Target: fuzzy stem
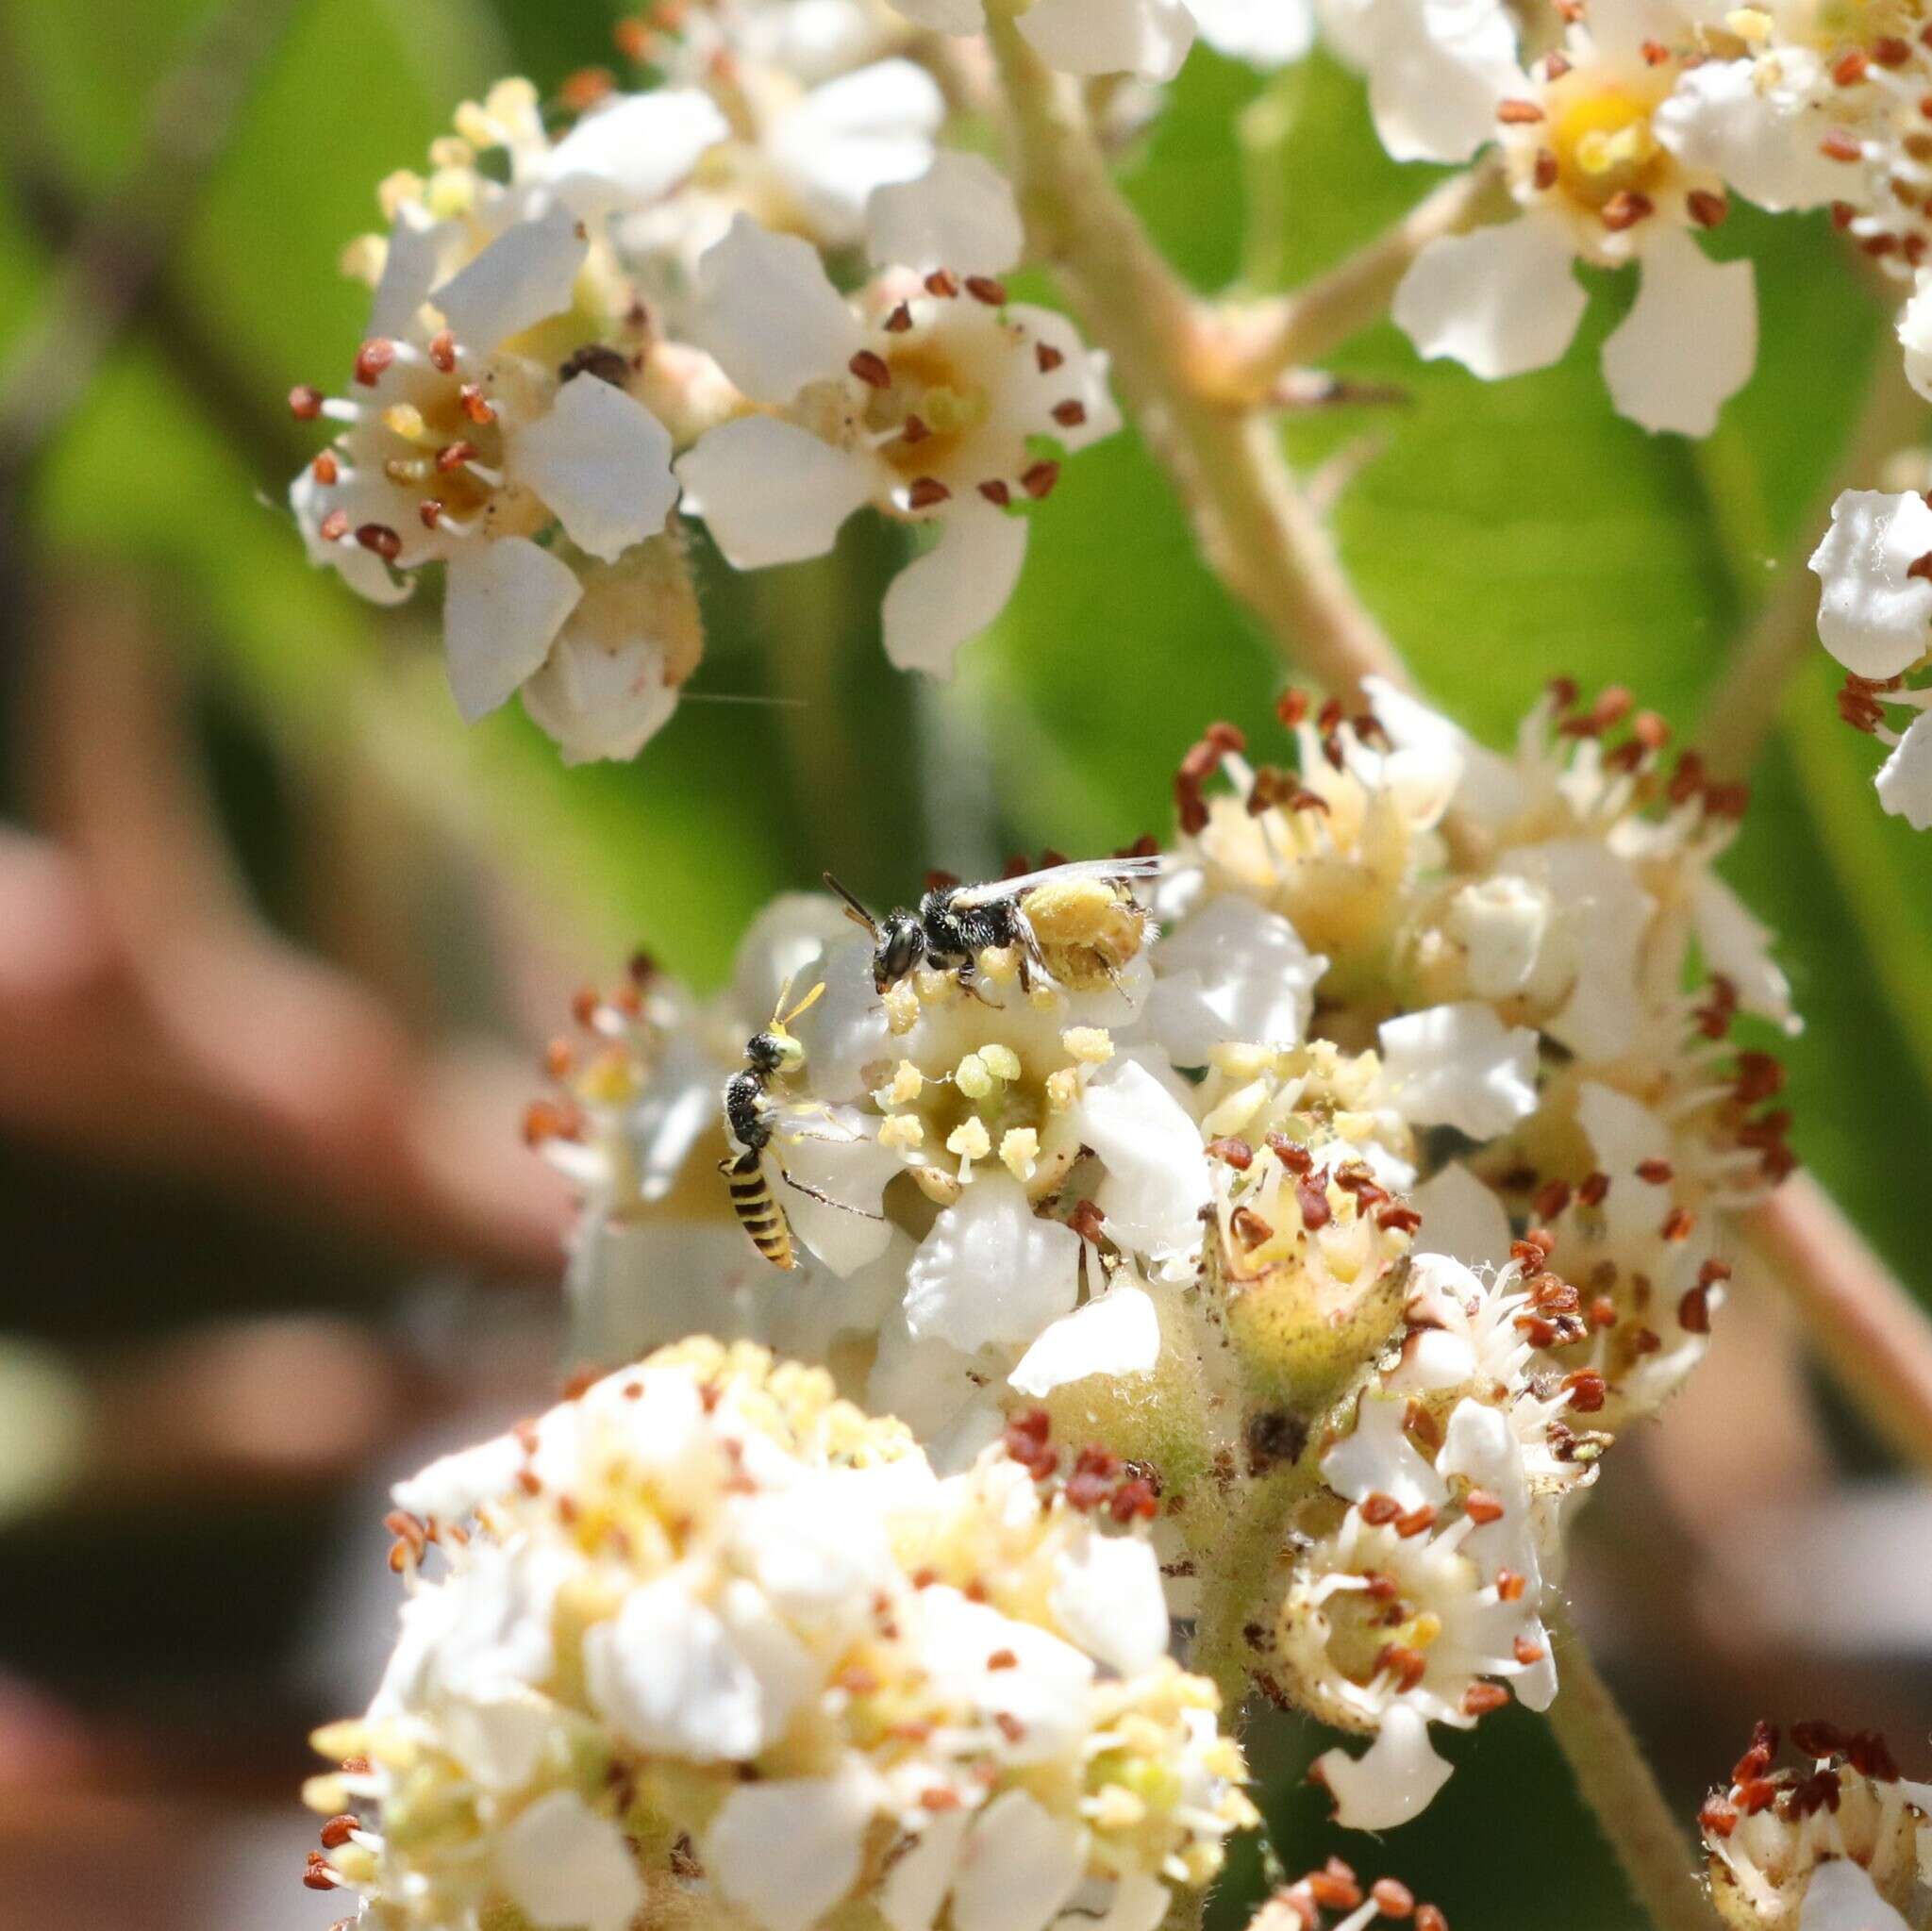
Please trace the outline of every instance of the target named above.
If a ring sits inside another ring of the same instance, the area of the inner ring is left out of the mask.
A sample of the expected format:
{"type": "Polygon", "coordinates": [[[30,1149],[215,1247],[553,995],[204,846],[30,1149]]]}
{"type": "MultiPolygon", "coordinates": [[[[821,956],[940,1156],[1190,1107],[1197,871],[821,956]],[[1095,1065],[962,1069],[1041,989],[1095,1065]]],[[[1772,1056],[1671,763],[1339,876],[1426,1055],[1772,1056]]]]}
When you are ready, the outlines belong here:
{"type": "Polygon", "coordinates": [[[1566,1604],[1557,1601],[1544,1613],[1556,1644],[1560,1690],[1549,1713],[1552,1730],[1574,1775],[1580,1793],[1596,1816],[1655,1931],[1713,1931],[1718,1922],[1696,1873],[1686,1832],[1659,1789],[1652,1770],[1607,1685],[1600,1677],[1566,1604]]]}
{"type": "Polygon", "coordinates": [[[1932,1319],[1918,1306],[1819,1185],[1803,1173],[1790,1177],[1746,1222],[1747,1234],[1776,1282],[1803,1316],[1811,1340],[1844,1393],[1906,1460],[1932,1468],[1932,1319]]]}
{"type": "Polygon", "coordinates": [[[1355,335],[1384,318],[1400,282],[1420,253],[1434,241],[1463,233],[1503,215],[1511,206],[1497,159],[1491,156],[1467,172],[1445,180],[1388,230],[1302,288],[1265,302],[1231,307],[1221,317],[1219,352],[1207,357],[1202,380],[1232,406],[1265,407],[1280,378],[1291,370],[1317,364],[1355,335]]]}
{"type": "Polygon", "coordinates": [[[1317,514],[1287,472],[1273,424],[1220,401],[1203,376],[1211,360],[1211,328],[1114,186],[1072,88],[1044,66],[1003,7],[990,9],[989,35],[1011,109],[1021,195],[1033,231],[1061,268],[1089,335],[1110,352],[1121,388],[1151,449],[1164,465],[1191,514],[1206,558],[1225,582],[1261,619],[1285,658],[1345,698],[1371,674],[1407,682],[1400,658],[1343,576],[1317,514]]]}
{"type": "Polygon", "coordinates": [[[1796,669],[1822,649],[1817,633],[1818,585],[1806,563],[1829,524],[1832,504],[1843,489],[1879,487],[1883,462],[1906,441],[1919,407],[1889,341],[1878,343],[1863,401],[1846,439],[1843,454],[1802,524],[1794,552],[1783,560],[1750,625],[1735,647],[1707,700],[1693,739],[1714,772],[1725,776],[1746,775],[1774,728],[1787,688],[1796,669]]]}

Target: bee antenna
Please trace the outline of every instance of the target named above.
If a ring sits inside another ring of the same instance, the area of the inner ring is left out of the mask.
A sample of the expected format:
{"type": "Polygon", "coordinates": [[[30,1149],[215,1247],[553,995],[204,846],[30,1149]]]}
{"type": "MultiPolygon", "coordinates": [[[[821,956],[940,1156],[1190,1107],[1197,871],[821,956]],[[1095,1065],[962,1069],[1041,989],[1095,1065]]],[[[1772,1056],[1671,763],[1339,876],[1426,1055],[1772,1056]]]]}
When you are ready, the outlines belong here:
{"type": "Polygon", "coordinates": [[[847,917],[863,927],[874,939],[879,938],[879,928],[875,919],[848,889],[843,886],[828,870],[822,874],[824,885],[843,902],[847,917]]]}
{"type": "MultiPolygon", "coordinates": [[[[822,980],[813,987],[809,993],[779,1020],[774,1021],[776,1025],[788,1027],[812,1007],[825,991],[825,982],[822,980]]],[[[785,988],[788,994],[790,990],[790,980],[785,988]]]]}
{"type": "Polygon", "coordinates": [[[779,990],[774,1006],[770,1030],[782,1030],[786,1023],[784,1013],[796,974],[788,974],[779,990]]]}

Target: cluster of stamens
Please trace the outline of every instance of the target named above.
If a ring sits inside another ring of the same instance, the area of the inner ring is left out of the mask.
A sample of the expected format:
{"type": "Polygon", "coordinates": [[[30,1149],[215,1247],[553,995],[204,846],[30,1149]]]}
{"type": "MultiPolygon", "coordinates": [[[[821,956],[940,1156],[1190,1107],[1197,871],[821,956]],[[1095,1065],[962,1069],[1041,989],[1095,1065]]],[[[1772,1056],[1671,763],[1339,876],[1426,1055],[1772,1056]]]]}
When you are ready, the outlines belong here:
{"type": "MultiPolygon", "coordinates": [[[[1119,1524],[1153,1520],[1159,1512],[1158,1479],[1099,1445],[1081,1447],[1059,1485],[1068,1507],[1081,1514],[1105,1513],[1119,1524]]],[[[1060,1473],[1061,1453],[1051,1442],[1052,1418],[1045,1408],[1032,1408],[1008,1420],[1002,1443],[1008,1457],[1026,1470],[1036,1484],[1050,1484],[1060,1473]]]]}
{"type": "Polygon", "coordinates": [[[1446,1917],[1435,1905],[1418,1902],[1409,1887],[1386,1876],[1364,1887],[1353,1868],[1339,1858],[1332,1858],[1321,1869],[1307,1873],[1276,1890],[1250,1923],[1249,1931],[1362,1931],[1379,1919],[1413,1923],[1414,1931],[1449,1931],[1446,1917]],[[1331,1923],[1328,1913],[1345,1914],[1331,1923]]]}

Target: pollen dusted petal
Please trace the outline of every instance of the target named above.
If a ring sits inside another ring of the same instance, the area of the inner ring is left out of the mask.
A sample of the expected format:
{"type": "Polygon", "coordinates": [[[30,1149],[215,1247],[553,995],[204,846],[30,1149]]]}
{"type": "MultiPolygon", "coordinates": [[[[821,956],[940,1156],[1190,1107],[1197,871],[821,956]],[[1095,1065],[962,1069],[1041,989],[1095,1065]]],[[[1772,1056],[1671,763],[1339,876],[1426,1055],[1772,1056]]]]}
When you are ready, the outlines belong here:
{"type": "Polygon", "coordinates": [[[485,354],[506,340],[571,307],[575,279],[588,253],[588,243],[571,214],[558,209],[540,219],[516,223],[472,261],[434,291],[431,297],[463,348],[485,354]]]}
{"type": "Polygon", "coordinates": [[[867,207],[868,247],[873,261],[880,267],[902,266],[924,273],[942,267],[961,275],[999,276],[1019,263],[1024,248],[1024,228],[1013,191],[1005,177],[981,156],[949,151],[937,157],[928,170],[914,180],[875,190],[867,207]]]}
{"type": "Polygon", "coordinates": [[[1020,18],[1020,30],[1048,64],[1066,73],[1099,75],[1126,73],[1149,82],[1168,82],[1178,73],[1196,34],[1195,17],[1180,0],[1039,0],[1020,18]]]}
{"type": "Polygon", "coordinates": [[[1396,291],[1392,316],[1424,359],[1454,358],[1484,379],[1499,379],[1552,364],[1567,351],[1587,305],[1587,294],[1574,274],[1574,249],[1569,234],[1557,222],[1530,213],[1471,234],[1436,239],[1423,250],[1396,291]]]}
{"type": "Polygon", "coordinates": [[[955,504],[942,519],[941,541],[902,570],[888,590],[883,608],[885,649],[896,668],[948,677],[958,647],[993,624],[1005,608],[1019,579],[1027,543],[1027,520],[963,500],[955,504]]]}
{"type": "Polygon", "coordinates": [[[753,569],[821,556],[831,549],[843,521],[872,496],[874,472],[864,460],[792,424],[768,417],[753,416],[728,423],[704,436],[675,466],[687,493],[686,508],[703,518],[714,541],[735,569],[753,569]]]}
{"type": "Polygon", "coordinates": [[[445,601],[445,640],[450,685],[464,721],[473,723],[499,707],[543,664],[556,636],[582,594],[578,578],[566,565],[529,540],[519,538],[473,542],[448,564],[445,601]]]}
{"type": "Polygon", "coordinates": [[[1666,229],[1654,236],[1641,258],[1638,296],[1629,313],[1605,343],[1602,358],[1606,381],[1618,411],[1650,430],[1703,438],[1715,428],[1721,405],[1748,380],[1756,360],[1757,333],[1754,271],[1749,260],[1716,263],[1683,230],[1666,229]]]}
{"type": "Polygon", "coordinates": [[[702,257],[697,275],[700,341],[737,386],[757,402],[788,404],[805,385],[842,370],[864,343],[862,328],[826,275],[818,249],[799,237],[771,233],[741,213],[725,236],[702,257]]]}
{"type": "Polygon", "coordinates": [[[1859,677],[1883,680],[1910,668],[1932,643],[1932,581],[1910,573],[1918,558],[1932,552],[1932,510],[1919,493],[1848,491],[1840,494],[1833,507],[1831,525],[1808,561],[1824,586],[1818,620],[1821,641],[1838,661],[1859,677]]]}
{"type": "Polygon", "coordinates": [[[678,493],[671,467],[671,434],[651,411],[627,392],[591,375],[581,375],[564,385],[549,411],[509,441],[507,465],[512,477],[528,485],[557,514],[574,543],[608,562],[630,546],[660,532],[678,493]]]}

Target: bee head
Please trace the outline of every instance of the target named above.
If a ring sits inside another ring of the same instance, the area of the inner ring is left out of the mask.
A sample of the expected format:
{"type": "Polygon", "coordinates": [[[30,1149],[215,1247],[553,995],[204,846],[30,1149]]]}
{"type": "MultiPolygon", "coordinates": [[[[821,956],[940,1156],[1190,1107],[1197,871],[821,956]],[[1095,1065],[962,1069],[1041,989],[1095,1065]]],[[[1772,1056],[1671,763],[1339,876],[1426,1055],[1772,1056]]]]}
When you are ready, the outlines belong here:
{"type": "Polygon", "coordinates": [[[754,1036],[747,1044],[746,1055],[748,1062],[756,1071],[768,1074],[789,1070],[803,1061],[803,1051],[794,1038],[775,1028],[754,1036]]]}
{"type": "Polygon", "coordinates": [[[880,933],[874,962],[875,989],[882,993],[891,986],[909,974],[918,963],[925,949],[925,933],[918,916],[908,912],[895,912],[886,923],[880,933]]]}

